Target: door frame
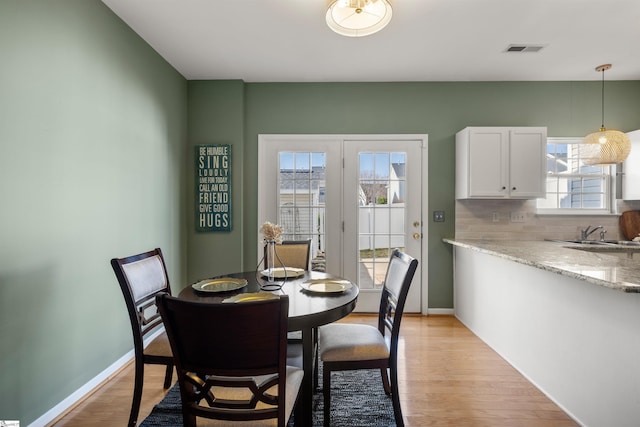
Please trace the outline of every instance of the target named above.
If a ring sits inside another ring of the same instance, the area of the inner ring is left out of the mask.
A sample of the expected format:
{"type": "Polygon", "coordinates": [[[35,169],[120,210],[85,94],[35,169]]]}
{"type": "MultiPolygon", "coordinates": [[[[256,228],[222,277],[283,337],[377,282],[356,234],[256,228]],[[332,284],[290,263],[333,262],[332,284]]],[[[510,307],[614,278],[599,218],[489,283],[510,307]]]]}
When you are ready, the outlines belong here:
{"type": "MultiPolygon", "coordinates": [[[[262,161],[270,150],[269,141],[297,141],[308,144],[312,150],[313,142],[334,143],[342,145],[348,140],[421,140],[421,172],[422,189],[421,230],[422,238],[420,243],[421,253],[421,261],[418,267],[421,286],[420,293],[421,297],[420,312],[426,315],[428,311],[428,243],[429,213],[428,204],[428,134],[258,134],[258,202],[257,229],[268,219],[264,208],[267,201],[269,191],[278,186],[277,181],[267,171],[272,168],[265,165],[262,161]],[[263,179],[266,176],[272,177],[268,179],[263,179]]],[[[344,233],[340,232],[340,254],[342,254],[344,243],[342,239],[344,233]]],[[[344,172],[344,163],[339,177],[342,183],[344,172]]],[[[345,155],[340,148],[341,161],[345,155]]],[[[341,221],[343,221],[343,213],[341,212],[341,221]]],[[[343,268],[341,263],[340,268],[342,274],[343,268]]],[[[257,238],[259,246],[259,234],[257,238]]]]}

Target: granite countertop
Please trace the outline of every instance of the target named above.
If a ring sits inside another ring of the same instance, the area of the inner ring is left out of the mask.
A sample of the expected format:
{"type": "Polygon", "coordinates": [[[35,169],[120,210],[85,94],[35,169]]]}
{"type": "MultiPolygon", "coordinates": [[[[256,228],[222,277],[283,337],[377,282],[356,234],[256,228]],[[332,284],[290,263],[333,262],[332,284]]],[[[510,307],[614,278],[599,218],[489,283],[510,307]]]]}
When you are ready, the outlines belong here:
{"type": "Polygon", "coordinates": [[[613,252],[621,252],[620,248],[614,248],[608,249],[604,246],[592,247],[588,245],[583,245],[552,241],[513,241],[491,240],[461,240],[444,238],[444,242],[511,260],[520,263],[606,287],[630,293],[640,293],[640,247],[625,248],[624,252],[638,252],[633,259],[617,255],[613,252]]]}

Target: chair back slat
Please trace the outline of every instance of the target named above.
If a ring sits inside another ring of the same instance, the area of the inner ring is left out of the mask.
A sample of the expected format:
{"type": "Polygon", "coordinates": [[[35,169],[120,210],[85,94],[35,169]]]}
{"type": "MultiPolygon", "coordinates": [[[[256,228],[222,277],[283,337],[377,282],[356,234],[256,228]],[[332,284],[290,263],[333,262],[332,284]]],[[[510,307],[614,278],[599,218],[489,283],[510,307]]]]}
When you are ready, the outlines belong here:
{"type": "Polygon", "coordinates": [[[140,304],[137,306],[139,319],[141,324],[143,328],[150,327],[156,324],[161,323],[160,315],[158,311],[155,303],[155,299],[147,298],[145,303],[140,304]]]}

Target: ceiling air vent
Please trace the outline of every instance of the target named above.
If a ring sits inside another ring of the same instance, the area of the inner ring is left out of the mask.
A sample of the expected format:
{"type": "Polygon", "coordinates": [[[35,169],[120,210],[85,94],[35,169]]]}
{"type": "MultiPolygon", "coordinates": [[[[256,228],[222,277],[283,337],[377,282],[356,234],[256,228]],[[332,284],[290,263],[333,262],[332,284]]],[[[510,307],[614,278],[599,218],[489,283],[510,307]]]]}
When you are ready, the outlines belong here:
{"type": "Polygon", "coordinates": [[[532,45],[516,44],[512,44],[507,47],[506,52],[537,52],[541,50],[545,46],[539,45],[532,45]]]}

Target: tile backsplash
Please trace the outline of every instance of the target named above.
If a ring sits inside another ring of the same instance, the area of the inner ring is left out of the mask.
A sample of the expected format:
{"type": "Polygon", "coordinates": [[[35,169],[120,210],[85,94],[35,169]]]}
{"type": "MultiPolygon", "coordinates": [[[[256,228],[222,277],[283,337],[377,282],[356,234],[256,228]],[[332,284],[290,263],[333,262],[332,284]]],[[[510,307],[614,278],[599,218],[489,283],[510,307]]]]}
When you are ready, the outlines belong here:
{"type": "MultiPolygon", "coordinates": [[[[601,225],[607,230],[606,239],[623,239],[619,226],[619,215],[596,215],[592,216],[576,215],[536,215],[536,200],[456,200],[455,237],[459,239],[523,240],[566,239],[580,238],[580,230],[589,225],[596,226],[601,225]]],[[[629,210],[640,210],[640,201],[628,201],[618,200],[617,209],[619,213],[629,210]]],[[[591,238],[599,239],[599,232],[595,232],[591,238]]]]}

